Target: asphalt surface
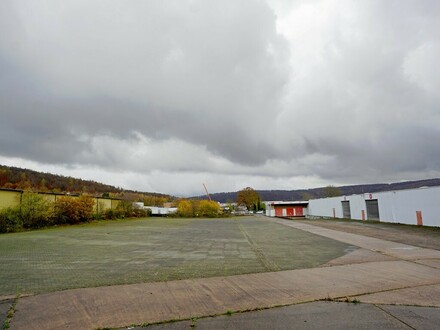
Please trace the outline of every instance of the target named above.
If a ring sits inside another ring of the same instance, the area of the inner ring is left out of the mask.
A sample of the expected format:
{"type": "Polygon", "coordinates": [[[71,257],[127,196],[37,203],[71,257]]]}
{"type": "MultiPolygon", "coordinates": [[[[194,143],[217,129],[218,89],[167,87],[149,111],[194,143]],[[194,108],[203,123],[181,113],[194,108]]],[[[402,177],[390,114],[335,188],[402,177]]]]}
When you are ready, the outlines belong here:
{"type": "Polygon", "coordinates": [[[321,301],[269,309],[254,312],[240,313],[215,317],[210,317],[185,321],[153,325],[145,327],[137,327],[131,328],[138,330],[145,329],[160,330],[201,329],[247,329],[252,330],[281,329],[434,329],[438,329],[440,324],[440,312],[439,308],[425,307],[378,305],[369,304],[321,301]]]}
{"type": "Polygon", "coordinates": [[[149,327],[160,329],[186,329],[190,328],[213,329],[323,329],[344,329],[348,328],[365,329],[438,329],[440,310],[440,251],[315,226],[286,220],[275,220],[280,224],[361,248],[330,261],[318,268],[278,271],[255,274],[193,279],[155,283],[149,283],[69,290],[20,298],[11,325],[11,329],[92,329],[109,327],[122,328],[135,328],[129,324],[146,325],[163,322],[149,327]],[[168,322],[171,320],[186,320],[182,322],[168,322]]]}

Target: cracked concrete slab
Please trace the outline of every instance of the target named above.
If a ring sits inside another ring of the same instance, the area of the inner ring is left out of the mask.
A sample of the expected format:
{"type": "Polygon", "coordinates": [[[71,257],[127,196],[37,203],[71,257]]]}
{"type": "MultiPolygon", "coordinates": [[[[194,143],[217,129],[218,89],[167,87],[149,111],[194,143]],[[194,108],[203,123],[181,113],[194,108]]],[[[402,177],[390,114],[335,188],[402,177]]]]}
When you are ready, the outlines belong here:
{"type": "Polygon", "coordinates": [[[270,329],[274,330],[295,329],[360,329],[412,329],[386,312],[372,305],[360,304],[356,305],[352,304],[333,302],[314,302],[312,303],[289,306],[248,313],[234,314],[230,316],[223,316],[212,318],[205,318],[196,321],[196,329],[246,329],[261,330],[270,329]]]}
{"type": "Polygon", "coordinates": [[[365,303],[384,304],[407,305],[412,305],[432,307],[440,307],[440,284],[436,284],[434,285],[420,286],[389,291],[385,292],[381,292],[358,296],[356,298],[365,303]]]}
{"type": "Polygon", "coordinates": [[[402,306],[396,306],[384,305],[379,307],[391,315],[415,329],[434,330],[439,329],[440,321],[440,309],[433,307],[402,306]]]}
{"type": "Polygon", "coordinates": [[[102,327],[121,327],[128,324],[141,324],[147,322],[156,322],[172,319],[180,319],[224,313],[228,310],[238,311],[249,310],[323,299],[350,296],[425,284],[440,284],[440,270],[406,261],[388,261],[299,270],[176,281],[71,290],[23,298],[19,300],[14,318],[11,323],[11,329],[34,329],[79,328],[86,329],[102,327]]]}
{"type": "Polygon", "coordinates": [[[1,300],[0,303],[0,325],[2,326],[4,325],[7,318],[8,312],[12,306],[13,304],[13,300],[1,300]]]}
{"type": "Polygon", "coordinates": [[[200,329],[244,329],[261,330],[270,329],[274,330],[295,329],[372,329],[437,329],[440,322],[440,309],[433,307],[402,306],[359,304],[336,302],[320,301],[256,311],[196,319],[192,321],[184,321],[162,324],[152,325],[145,327],[129,328],[133,330],[149,329],[156,330],[179,330],[195,328],[200,329]]]}
{"type": "MultiPolygon", "coordinates": [[[[242,311],[309,302],[319,300],[347,297],[357,297],[365,307],[371,310],[374,306],[362,303],[384,304],[414,304],[426,306],[440,306],[440,271],[431,260],[440,259],[440,251],[425,249],[369,237],[326,229],[290,221],[275,220],[279,223],[361,247],[369,252],[358,251],[358,258],[368,260],[361,263],[356,263],[356,254],[346,257],[345,263],[351,258],[353,263],[327,267],[242,275],[126,285],[70,290],[20,298],[16,307],[16,311],[11,323],[11,329],[57,329],[61,328],[74,329],[88,329],[110,327],[121,327],[131,324],[143,324],[175,319],[186,319],[223,314],[227,311],[242,311]],[[374,261],[379,255],[388,258],[402,260],[390,260],[374,261]]],[[[389,310],[381,309],[380,313],[397,314],[397,310],[389,310]]],[[[406,328],[405,322],[399,321],[400,328],[406,328]]],[[[431,311],[423,311],[419,315],[430,315],[431,311]]],[[[329,317],[328,323],[338,319],[329,317]]],[[[410,313],[400,312],[405,317],[410,313]]],[[[358,304],[345,304],[352,307],[358,304]]]]}

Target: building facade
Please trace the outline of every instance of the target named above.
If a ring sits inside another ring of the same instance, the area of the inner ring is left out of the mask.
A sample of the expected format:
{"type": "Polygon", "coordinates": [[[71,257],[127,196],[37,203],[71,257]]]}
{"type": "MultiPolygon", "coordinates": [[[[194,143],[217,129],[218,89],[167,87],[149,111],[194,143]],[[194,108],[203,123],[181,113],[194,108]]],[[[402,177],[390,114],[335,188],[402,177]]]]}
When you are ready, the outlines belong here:
{"type": "Polygon", "coordinates": [[[311,218],[315,217],[342,218],[368,221],[369,220],[393,223],[430,226],[440,227],[440,187],[425,187],[421,188],[373,193],[368,193],[355,195],[316,199],[306,202],[302,201],[294,202],[266,202],[266,215],[274,217],[294,217],[300,215],[295,210],[292,216],[292,207],[298,205],[302,205],[303,209],[303,215],[311,218]]]}
{"type": "Polygon", "coordinates": [[[307,206],[308,206],[309,201],[274,201],[272,202],[266,202],[266,215],[273,217],[293,217],[291,218],[299,217],[303,217],[307,216],[308,212],[307,206]]]}
{"type": "Polygon", "coordinates": [[[415,225],[440,226],[440,187],[428,187],[422,188],[363,194],[311,200],[309,202],[308,212],[309,216],[344,218],[360,220],[374,220],[383,222],[409,224],[415,225]]]}

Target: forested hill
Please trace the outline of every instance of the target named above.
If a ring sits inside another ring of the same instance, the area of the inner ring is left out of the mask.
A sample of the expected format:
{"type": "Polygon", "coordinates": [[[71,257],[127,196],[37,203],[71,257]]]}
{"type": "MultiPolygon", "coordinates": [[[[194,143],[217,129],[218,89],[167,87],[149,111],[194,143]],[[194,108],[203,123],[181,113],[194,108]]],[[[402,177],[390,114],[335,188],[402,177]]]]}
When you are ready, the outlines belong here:
{"type": "MultiPolygon", "coordinates": [[[[338,187],[342,195],[347,195],[378,192],[416,188],[428,186],[440,186],[440,178],[434,179],[411,181],[387,184],[369,184],[346,186],[338,187]]],[[[325,187],[320,188],[295,190],[257,190],[263,201],[282,201],[305,200],[316,198],[320,198],[325,196],[324,191],[325,187]]],[[[213,200],[223,203],[230,202],[235,202],[237,198],[237,192],[226,192],[224,193],[214,193],[210,195],[213,200]]],[[[206,196],[198,196],[197,198],[206,198],[206,196]]]]}
{"type": "Polygon", "coordinates": [[[129,194],[140,194],[161,197],[171,197],[165,194],[146,192],[140,192],[129,190],[125,190],[121,188],[97,182],[90,180],[86,180],[47,173],[38,172],[32,170],[0,165],[0,188],[19,189],[28,189],[45,192],[52,192],[87,193],[97,195],[105,195],[110,194],[114,195],[129,194]]]}
{"type": "MultiPolygon", "coordinates": [[[[98,182],[34,171],[32,170],[0,165],[0,188],[19,189],[30,189],[35,191],[80,193],[87,193],[95,195],[105,195],[109,194],[116,197],[132,194],[138,199],[139,195],[155,196],[160,198],[161,202],[175,199],[174,197],[165,194],[150,192],[142,192],[127,190],[98,182]]],[[[411,181],[387,184],[369,184],[346,186],[338,187],[342,195],[380,192],[385,191],[418,188],[426,186],[440,186],[440,178],[434,179],[411,181]]],[[[278,201],[305,200],[324,197],[325,186],[320,188],[295,190],[257,190],[263,201],[278,201]]],[[[235,202],[237,198],[237,192],[227,192],[210,194],[212,199],[219,202],[235,202]]],[[[206,199],[206,195],[192,197],[198,199],[206,199]]]]}

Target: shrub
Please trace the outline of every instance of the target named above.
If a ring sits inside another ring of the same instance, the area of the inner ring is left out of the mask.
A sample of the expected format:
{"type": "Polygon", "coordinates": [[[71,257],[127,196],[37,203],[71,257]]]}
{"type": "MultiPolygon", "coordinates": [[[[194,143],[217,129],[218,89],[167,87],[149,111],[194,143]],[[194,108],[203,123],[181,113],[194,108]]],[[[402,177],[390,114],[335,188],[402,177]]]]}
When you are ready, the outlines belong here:
{"type": "Polygon", "coordinates": [[[21,202],[21,206],[19,209],[19,215],[21,219],[24,228],[36,228],[48,226],[53,224],[54,220],[54,207],[53,203],[48,200],[43,196],[36,193],[28,192],[23,192],[21,202]]]}
{"type": "Polygon", "coordinates": [[[93,198],[89,196],[83,195],[81,195],[81,196],[77,198],[77,201],[79,209],[79,218],[80,222],[85,222],[89,221],[93,219],[94,210],[95,202],[93,198]]]}
{"type": "Polygon", "coordinates": [[[178,204],[177,214],[182,217],[190,217],[194,216],[193,206],[191,202],[192,201],[185,200],[181,200],[178,204]]]}
{"type": "Polygon", "coordinates": [[[20,211],[19,207],[15,207],[17,208],[8,208],[0,212],[0,233],[4,233],[15,232],[21,230],[23,226],[22,220],[20,215],[20,211]]]}
{"type": "Polygon", "coordinates": [[[134,216],[133,215],[133,206],[131,201],[125,200],[121,200],[116,209],[116,213],[117,211],[121,218],[130,217],[134,216]]]}
{"type": "Polygon", "coordinates": [[[217,217],[219,213],[220,207],[217,202],[214,201],[202,200],[199,205],[199,215],[203,217],[217,217]]]}
{"type": "Polygon", "coordinates": [[[132,216],[137,217],[148,217],[150,215],[151,211],[152,210],[146,209],[148,210],[144,209],[134,208],[133,207],[132,216]]]}
{"type": "Polygon", "coordinates": [[[63,224],[67,223],[71,224],[75,224],[83,222],[87,222],[93,219],[94,211],[93,213],[94,205],[94,201],[92,197],[84,195],[78,197],[62,197],[58,198],[57,202],[55,207],[57,216],[57,221],[59,224],[63,224]]]}
{"type": "Polygon", "coordinates": [[[104,214],[104,218],[108,220],[112,220],[117,218],[117,212],[115,210],[111,209],[107,209],[103,212],[104,214]]]}
{"type": "Polygon", "coordinates": [[[56,202],[56,206],[55,206],[57,217],[57,224],[65,224],[69,223],[71,224],[79,222],[79,218],[78,211],[76,205],[76,200],[72,197],[59,197],[56,202]]]}
{"type": "Polygon", "coordinates": [[[0,232],[11,232],[18,231],[23,228],[38,228],[53,225],[55,213],[54,212],[54,204],[43,196],[36,193],[28,192],[24,192],[21,197],[21,206],[5,209],[0,214],[0,232]]]}

